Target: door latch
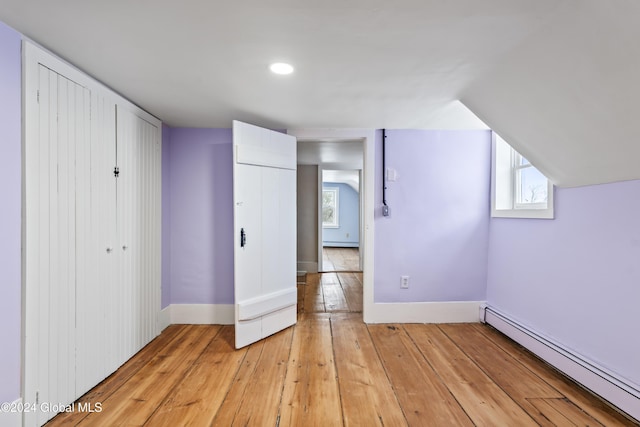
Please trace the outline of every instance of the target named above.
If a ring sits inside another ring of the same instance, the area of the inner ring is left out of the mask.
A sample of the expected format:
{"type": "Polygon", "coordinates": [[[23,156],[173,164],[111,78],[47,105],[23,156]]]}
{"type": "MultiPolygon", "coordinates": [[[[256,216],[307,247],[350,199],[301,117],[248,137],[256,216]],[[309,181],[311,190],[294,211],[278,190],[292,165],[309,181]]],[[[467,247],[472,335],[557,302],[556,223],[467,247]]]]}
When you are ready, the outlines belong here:
{"type": "Polygon", "coordinates": [[[242,229],[241,227],[240,239],[240,243],[241,247],[244,247],[246,244],[246,234],[243,227],[242,229]]]}

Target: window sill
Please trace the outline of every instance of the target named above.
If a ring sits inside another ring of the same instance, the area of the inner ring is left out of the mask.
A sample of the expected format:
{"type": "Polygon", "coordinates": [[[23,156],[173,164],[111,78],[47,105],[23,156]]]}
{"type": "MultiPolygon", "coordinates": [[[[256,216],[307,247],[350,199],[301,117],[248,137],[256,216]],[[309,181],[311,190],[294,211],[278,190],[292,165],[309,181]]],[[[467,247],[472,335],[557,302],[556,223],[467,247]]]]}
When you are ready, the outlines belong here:
{"type": "Polygon", "coordinates": [[[554,214],[553,209],[492,209],[491,216],[493,218],[511,218],[534,219],[554,219],[554,214]]]}

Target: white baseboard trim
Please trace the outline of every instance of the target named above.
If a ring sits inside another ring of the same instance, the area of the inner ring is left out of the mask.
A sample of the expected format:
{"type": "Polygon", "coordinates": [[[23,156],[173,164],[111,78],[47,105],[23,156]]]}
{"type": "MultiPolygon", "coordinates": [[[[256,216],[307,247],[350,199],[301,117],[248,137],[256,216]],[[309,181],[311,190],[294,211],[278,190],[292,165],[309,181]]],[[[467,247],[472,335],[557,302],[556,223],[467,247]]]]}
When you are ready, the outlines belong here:
{"type": "Polygon", "coordinates": [[[452,302],[429,302],[407,303],[375,303],[367,307],[367,318],[364,320],[368,323],[476,323],[480,321],[479,314],[479,308],[483,301],[454,301],[452,302]]]}
{"type": "Polygon", "coordinates": [[[169,305],[160,311],[158,320],[159,322],[159,328],[160,332],[161,332],[168,327],[171,323],[171,306],[169,305]]]}
{"type": "Polygon", "coordinates": [[[169,311],[170,324],[221,324],[223,325],[234,324],[234,312],[235,306],[232,304],[173,304],[164,309],[169,311]]]}
{"type": "Polygon", "coordinates": [[[538,333],[496,309],[488,306],[485,311],[484,318],[486,322],[556,368],[635,419],[640,421],[640,386],[622,378],[591,360],[538,333]]]}
{"type": "Polygon", "coordinates": [[[318,273],[318,262],[304,261],[298,261],[297,264],[297,271],[304,271],[308,273],[318,273]]]}
{"type": "MultiPolygon", "coordinates": [[[[478,313],[483,301],[462,302],[434,302],[412,303],[375,303],[368,310],[367,323],[476,323],[480,321],[478,313]]],[[[161,319],[169,317],[169,324],[233,324],[235,306],[231,304],[172,304],[161,311],[161,319]]]]}
{"type": "MultiPolygon", "coordinates": [[[[0,410],[0,427],[16,427],[22,425],[22,412],[18,411],[12,412],[11,410],[7,412],[0,410]]],[[[20,398],[10,403],[11,408],[20,409],[22,402],[22,398],[20,398]]]]}

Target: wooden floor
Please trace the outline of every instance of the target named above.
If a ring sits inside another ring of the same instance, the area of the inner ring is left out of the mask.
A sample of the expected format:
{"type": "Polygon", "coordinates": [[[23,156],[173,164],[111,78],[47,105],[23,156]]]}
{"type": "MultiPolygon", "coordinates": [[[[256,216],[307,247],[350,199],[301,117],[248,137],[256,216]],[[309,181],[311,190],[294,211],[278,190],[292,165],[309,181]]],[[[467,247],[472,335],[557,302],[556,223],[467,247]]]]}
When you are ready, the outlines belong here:
{"type": "Polygon", "coordinates": [[[322,272],[356,272],[360,271],[360,265],[359,248],[328,247],[323,247],[323,259],[322,272]]]}
{"type": "Polygon", "coordinates": [[[347,290],[343,301],[334,305],[333,292],[324,292],[324,288],[350,287],[342,282],[357,282],[358,276],[336,274],[327,279],[331,284],[321,286],[326,277],[319,275],[308,277],[307,284],[299,286],[300,310],[297,325],[241,350],[233,350],[234,335],[233,326],[173,325],[102,383],[81,398],[80,402],[101,403],[101,413],[64,413],[52,420],[48,425],[114,426],[121,425],[172,426],[445,426],[572,426],[577,425],[604,426],[635,425],[489,326],[478,324],[433,325],[411,324],[364,325],[357,305],[351,308],[347,290]]]}
{"type": "Polygon", "coordinates": [[[302,283],[298,282],[298,313],[344,312],[361,313],[363,302],[362,273],[356,272],[340,272],[336,273],[307,274],[302,283]]]}

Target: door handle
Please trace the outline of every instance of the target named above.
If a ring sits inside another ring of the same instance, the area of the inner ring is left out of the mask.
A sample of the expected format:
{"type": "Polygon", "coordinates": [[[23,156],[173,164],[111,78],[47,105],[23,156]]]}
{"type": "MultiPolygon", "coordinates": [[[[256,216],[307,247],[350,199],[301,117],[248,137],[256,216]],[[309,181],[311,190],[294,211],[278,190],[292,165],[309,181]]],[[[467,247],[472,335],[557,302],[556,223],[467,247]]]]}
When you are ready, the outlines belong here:
{"type": "Polygon", "coordinates": [[[240,238],[240,243],[241,247],[245,247],[246,243],[246,234],[243,227],[242,229],[241,227],[240,238]]]}

